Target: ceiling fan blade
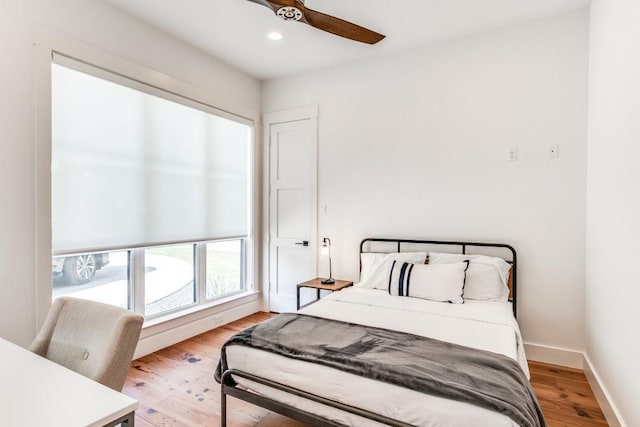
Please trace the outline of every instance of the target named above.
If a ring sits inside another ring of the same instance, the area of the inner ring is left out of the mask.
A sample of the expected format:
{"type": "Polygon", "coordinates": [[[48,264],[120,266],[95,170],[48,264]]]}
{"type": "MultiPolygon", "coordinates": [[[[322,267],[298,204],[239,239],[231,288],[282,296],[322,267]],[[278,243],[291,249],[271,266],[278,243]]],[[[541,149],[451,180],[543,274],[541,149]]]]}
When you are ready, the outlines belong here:
{"type": "Polygon", "coordinates": [[[312,26],[321,30],[346,38],[368,44],[376,44],[386,37],[376,32],[341,19],[319,12],[310,9],[303,6],[302,9],[304,16],[303,21],[312,26]]]}
{"type": "Polygon", "coordinates": [[[266,7],[270,9],[274,12],[277,12],[277,10],[284,6],[295,6],[297,0],[247,0],[249,1],[266,7]]]}
{"type": "Polygon", "coordinates": [[[246,0],[254,3],[258,4],[261,6],[267,7],[273,11],[274,12],[280,8],[281,6],[276,3],[273,3],[267,0],[246,0]]]}

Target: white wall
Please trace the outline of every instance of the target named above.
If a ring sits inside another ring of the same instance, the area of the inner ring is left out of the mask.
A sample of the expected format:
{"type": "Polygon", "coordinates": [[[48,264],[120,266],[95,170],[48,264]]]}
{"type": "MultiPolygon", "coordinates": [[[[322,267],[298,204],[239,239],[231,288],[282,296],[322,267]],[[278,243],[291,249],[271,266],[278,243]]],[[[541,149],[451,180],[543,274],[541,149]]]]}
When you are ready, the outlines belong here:
{"type": "Polygon", "coordinates": [[[263,94],[263,109],[267,112],[313,104],[319,104],[319,235],[331,237],[335,278],[358,279],[358,249],[361,238],[372,236],[393,236],[508,242],[515,246],[520,256],[519,319],[527,342],[582,351],[584,319],[585,182],[588,25],[586,9],[567,14],[445,42],[379,59],[325,69],[266,82],[263,94]],[[547,144],[560,144],[560,159],[547,160],[547,144]],[[519,147],[519,162],[507,162],[509,147],[519,147]]]}
{"type": "Polygon", "coordinates": [[[640,255],[640,151],[640,4],[637,0],[594,0],[591,9],[588,169],[587,176],[587,228],[586,355],[603,388],[607,392],[622,423],[631,426],[640,425],[640,375],[638,335],[640,292],[637,267],[640,255]]]}
{"type": "Polygon", "coordinates": [[[0,239],[0,299],[2,306],[0,313],[0,336],[22,345],[28,344],[34,336],[36,328],[36,255],[38,251],[36,239],[36,167],[34,83],[37,73],[33,46],[35,34],[46,32],[60,34],[170,76],[208,92],[226,103],[232,102],[256,111],[260,111],[261,87],[260,82],[174,39],[98,0],[0,0],[0,51],[3,55],[0,70],[0,239]]]}

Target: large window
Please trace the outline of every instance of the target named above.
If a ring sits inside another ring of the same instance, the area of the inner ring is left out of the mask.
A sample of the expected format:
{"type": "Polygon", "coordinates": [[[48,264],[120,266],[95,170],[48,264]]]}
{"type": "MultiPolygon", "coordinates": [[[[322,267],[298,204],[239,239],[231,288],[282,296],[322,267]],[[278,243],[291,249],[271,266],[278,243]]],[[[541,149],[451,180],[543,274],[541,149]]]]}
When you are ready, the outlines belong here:
{"type": "Polygon", "coordinates": [[[126,307],[147,316],[156,316],[245,291],[247,274],[246,249],[249,240],[252,125],[250,121],[57,55],[52,68],[52,178],[53,296],[72,295],[126,307]]]}

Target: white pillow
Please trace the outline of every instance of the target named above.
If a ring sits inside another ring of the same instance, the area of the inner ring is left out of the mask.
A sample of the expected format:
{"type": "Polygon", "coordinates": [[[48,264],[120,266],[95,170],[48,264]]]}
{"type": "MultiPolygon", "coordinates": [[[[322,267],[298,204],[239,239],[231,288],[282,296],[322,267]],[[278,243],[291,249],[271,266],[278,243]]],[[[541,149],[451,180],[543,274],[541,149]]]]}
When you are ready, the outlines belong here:
{"type": "Polygon", "coordinates": [[[449,254],[445,253],[429,252],[429,264],[447,264],[470,260],[469,268],[466,273],[466,279],[463,298],[468,299],[495,301],[504,302],[508,301],[509,291],[507,284],[511,265],[501,258],[483,255],[449,254]]]}
{"type": "Polygon", "coordinates": [[[421,264],[411,264],[394,260],[390,271],[389,286],[389,294],[397,296],[406,296],[442,302],[460,304],[464,303],[463,294],[465,283],[465,272],[469,265],[469,261],[453,263],[429,265],[421,264]]]}
{"type": "Polygon", "coordinates": [[[354,286],[370,289],[375,289],[388,290],[388,270],[390,263],[395,260],[411,263],[424,263],[426,259],[426,252],[400,252],[398,253],[361,253],[361,281],[354,286]]]}

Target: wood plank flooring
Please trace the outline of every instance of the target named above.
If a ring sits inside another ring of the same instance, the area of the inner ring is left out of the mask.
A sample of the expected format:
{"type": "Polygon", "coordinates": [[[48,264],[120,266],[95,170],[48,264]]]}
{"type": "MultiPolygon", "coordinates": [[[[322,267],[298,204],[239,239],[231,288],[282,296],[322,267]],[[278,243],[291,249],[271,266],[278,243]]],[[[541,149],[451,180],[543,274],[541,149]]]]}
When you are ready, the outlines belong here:
{"type": "MultiPolygon", "coordinates": [[[[218,360],[222,344],[231,336],[241,330],[272,317],[267,313],[258,313],[200,335],[132,362],[123,392],[139,401],[139,407],[136,413],[136,427],[158,426],[173,427],[220,426],[220,388],[213,378],[213,373],[218,360]]],[[[530,361],[531,380],[549,427],[599,427],[607,424],[582,371],[530,361]]],[[[233,398],[228,398],[228,427],[304,427],[303,425],[260,408],[233,398]]]]}
{"type": "Polygon", "coordinates": [[[548,426],[609,426],[608,425],[583,372],[579,370],[530,361],[531,383],[537,396],[548,426]]]}

